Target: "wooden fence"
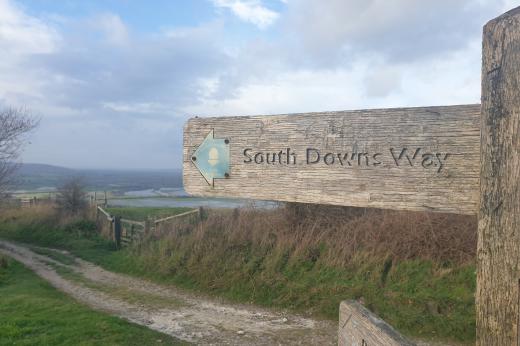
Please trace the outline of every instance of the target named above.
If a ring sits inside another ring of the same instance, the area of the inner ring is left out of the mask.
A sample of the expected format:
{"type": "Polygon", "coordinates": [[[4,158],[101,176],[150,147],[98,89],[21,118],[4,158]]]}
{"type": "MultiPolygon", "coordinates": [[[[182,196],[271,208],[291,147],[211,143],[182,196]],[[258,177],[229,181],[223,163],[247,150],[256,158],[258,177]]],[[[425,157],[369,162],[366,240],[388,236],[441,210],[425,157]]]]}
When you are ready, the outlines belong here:
{"type": "Polygon", "coordinates": [[[124,246],[128,245],[134,242],[138,242],[142,240],[146,234],[149,234],[150,230],[150,225],[149,221],[137,221],[125,219],[121,219],[121,245],[124,246]]]}
{"type": "MultiPolygon", "coordinates": [[[[5,194],[5,196],[0,195],[0,200],[5,204],[11,205],[9,206],[26,208],[44,204],[51,204],[56,202],[60,193],[56,191],[43,192],[39,191],[25,191],[23,192],[9,192],[5,194]]],[[[91,206],[96,206],[101,205],[106,207],[108,198],[106,190],[102,193],[94,192],[89,192],[85,197],[87,201],[91,206]]]]}
{"type": "Polygon", "coordinates": [[[103,237],[111,239],[115,241],[114,233],[114,224],[115,218],[113,217],[101,207],[97,205],[96,210],[96,222],[97,228],[103,237]]]}
{"type": "Polygon", "coordinates": [[[198,209],[193,210],[183,213],[155,220],[139,221],[121,218],[120,216],[112,215],[100,206],[96,206],[96,222],[98,229],[103,236],[114,241],[117,247],[127,246],[133,243],[142,241],[147,235],[157,235],[174,231],[181,224],[197,222],[203,218],[205,213],[202,207],[198,209]]]}
{"type": "Polygon", "coordinates": [[[9,193],[4,197],[0,196],[0,200],[5,204],[7,204],[13,207],[17,207],[26,208],[53,203],[54,203],[57,197],[50,192],[48,193],[40,193],[36,196],[37,195],[30,196],[29,193],[9,193]]]}

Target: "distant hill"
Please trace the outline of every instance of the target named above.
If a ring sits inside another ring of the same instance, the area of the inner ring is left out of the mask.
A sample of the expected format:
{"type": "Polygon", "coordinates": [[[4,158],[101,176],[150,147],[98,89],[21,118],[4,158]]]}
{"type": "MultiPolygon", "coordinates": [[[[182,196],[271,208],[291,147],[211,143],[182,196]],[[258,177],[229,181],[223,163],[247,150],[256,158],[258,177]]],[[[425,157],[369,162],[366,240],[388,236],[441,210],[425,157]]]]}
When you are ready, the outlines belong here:
{"type": "Polygon", "coordinates": [[[152,189],[158,189],[162,187],[182,187],[182,172],[180,169],[176,170],[113,170],[91,169],[72,169],[58,166],[43,164],[25,163],[20,165],[15,174],[15,178],[10,190],[35,190],[60,187],[67,179],[74,177],[81,177],[84,181],[88,189],[95,190],[126,191],[152,189]]]}
{"type": "Polygon", "coordinates": [[[45,164],[30,163],[26,163],[20,165],[17,173],[21,175],[34,175],[32,174],[46,175],[50,174],[67,176],[74,175],[77,171],[73,169],[57,166],[45,164]]]}

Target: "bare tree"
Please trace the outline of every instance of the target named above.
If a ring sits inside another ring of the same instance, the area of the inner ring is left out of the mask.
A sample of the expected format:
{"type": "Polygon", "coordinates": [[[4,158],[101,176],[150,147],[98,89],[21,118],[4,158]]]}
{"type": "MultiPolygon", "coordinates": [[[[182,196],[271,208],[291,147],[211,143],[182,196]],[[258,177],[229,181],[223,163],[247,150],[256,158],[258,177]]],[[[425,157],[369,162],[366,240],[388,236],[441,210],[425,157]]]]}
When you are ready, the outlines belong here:
{"type": "Polygon", "coordinates": [[[0,109],[0,194],[5,191],[14,171],[17,167],[16,162],[23,147],[27,140],[27,135],[38,125],[39,121],[23,109],[5,108],[7,109],[0,109]]]}
{"type": "Polygon", "coordinates": [[[56,202],[59,210],[64,213],[69,214],[75,215],[83,212],[87,209],[88,205],[87,199],[87,195],[84,184],[82,179],[78,177],[74,177],[64,183],[58,190],[56,202]]]}

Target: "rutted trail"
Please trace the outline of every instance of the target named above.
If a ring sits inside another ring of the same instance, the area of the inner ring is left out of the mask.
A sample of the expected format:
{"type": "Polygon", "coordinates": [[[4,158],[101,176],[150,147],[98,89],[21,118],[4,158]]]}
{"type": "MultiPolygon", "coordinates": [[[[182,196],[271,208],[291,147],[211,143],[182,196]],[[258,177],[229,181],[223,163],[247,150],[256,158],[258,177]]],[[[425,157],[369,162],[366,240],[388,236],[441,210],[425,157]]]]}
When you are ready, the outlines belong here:
{"type": "MultiPolygon", "coordinates": [[[[0,253],[7,255],[22,263],[58,289],[95,309],[102,310],[121,317],[133,322],[173,336],[179,339],[200,344],[239,345],[293,344],[304,345],[336,345],[337,324],[329,321],[319,321],[297,315],[283,313],[251,306],[231,304],[186,293],[173,288],[159,285],[146,281],[107,271],[91,263],[75,258],[72,264],[65,264],[45,255],[39,254],[24,245],[4,241],[0,241],[0,253]],[[69,272],[74,275],[63,275],[63,271],[69,272]]],[[[46,249],[53,251],[71,256],[65,251],[46,249]]]]}

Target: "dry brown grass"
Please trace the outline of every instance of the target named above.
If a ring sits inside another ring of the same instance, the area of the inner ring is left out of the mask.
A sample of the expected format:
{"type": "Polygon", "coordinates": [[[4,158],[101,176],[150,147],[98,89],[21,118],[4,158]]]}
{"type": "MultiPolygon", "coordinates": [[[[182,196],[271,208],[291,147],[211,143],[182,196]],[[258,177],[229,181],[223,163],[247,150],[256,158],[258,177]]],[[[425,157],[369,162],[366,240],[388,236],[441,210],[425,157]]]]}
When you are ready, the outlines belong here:
{"type": "Polygon", "coordinates": [[[336,266],[343,266],[376,257],[379,259],[388,257],[394,260],[417,259],[431,260],[436,263],[445,263],[460,264],[474,261],[476,248],[476,217],[447,214],[396,211],[342,207],[334,207],[299,204],[287,204],[286,206],[275,210],[244,209],[225,212],[221,211],[208,214],[208,219],[192,229],[188,224],[169,234],[173,243],[190,241],[194,252],[221,246],[227,249],[248,246],[252,248],[289,253],[291,257],[306,258],[315,261],[319,257],[321,263],[336,266]],[[192,233],[192,237],[183,237],[182,234],[192,233]]]}
{"type": "MultiPolygon", "coordinates": [[[[395,260],[416,259],[432,260],[436,263],[450,262],[454,264],[463,264],[474,260],[476,249],[476,234],[477,224],[476,217],[447,214],[397,211],[290,203],[277,209],[265,210],[250,208],[231,210],[221,210],[210,212],[206,220],[194,227],[192,222],[177,225],[171,229],[165,229],[154,237],[176,242],[175,249],[183,242],[195,251],[203,251],[207,248],[221,247],[227,251],[231,248],[247,246],[262,251],[288,253],[293,257],[315,260],[319,257],[321,262],[328,265],[343,266],[376,257],[379,259],[388,257],[395,260]]],[[[84,217],[59,215],[53,205],[43,204],[29,208],[8,208],[0,211],[0,223],[21,220],[26,224],[41,223],[57,226],[67,225],[84,217]]],[[[94,219],[93,215],[88,217],[94,219]]]]}
{"type": "Polygon", "coordinates": [[[25,223],[36,222],[49,222],[47,221],[57,222],[58,220],[56,210],[52,204],[46,203],[25,208],[17,207],[12,207],[2,208],[0,211],[0,223],[22,221],[25,223]]]}
{"type": "Polygon", "coordinates": [[[13,224],[18,223],[26,225],[35,224],[45,225],[58,228],[83,220],[91,220],[95,219],[95,210],[91,208],[75,215],[68,214],[60,212],[54,203],[42,203],[32,206],[23,208],[18,206],[14,207],[8,207],[0,209],[0,224],[13,224]]]}

